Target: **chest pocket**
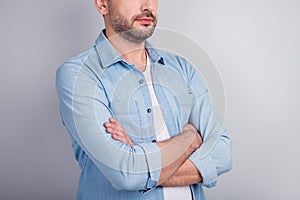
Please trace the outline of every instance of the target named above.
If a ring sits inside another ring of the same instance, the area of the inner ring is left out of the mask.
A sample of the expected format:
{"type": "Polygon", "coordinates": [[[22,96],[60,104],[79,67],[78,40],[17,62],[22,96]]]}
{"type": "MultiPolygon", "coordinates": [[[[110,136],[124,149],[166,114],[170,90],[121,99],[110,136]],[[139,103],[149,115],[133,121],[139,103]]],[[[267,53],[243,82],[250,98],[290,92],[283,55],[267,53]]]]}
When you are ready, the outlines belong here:
{"type": "Polygon", "coordinates": [[[139,108],[136,100],[132,99],[127,100],[123,99],[116,99],[111,103],[112,107],[113,114],[115,119],[121,123],[124,128],[131,139],[135,142],[135,140],[139,138],[140,129],[141,129],[139,108]]]}
{"type": "Polygon", "coordinates": [[[123,97],[115,99],[111,104],[113,113],[116,120],[120,122],[126,131],[131,140],[135,143],[139,143],[146,142],[155,136],[155,132],[150,128],[153,128],[152,119],[152,115],[146,112],[147,108],[141,93],[138,89],[137,92],[132,95],[128,96],[124,95],[123,97]]]}
{"type": "Polygon", "coordinates": [[[177,109],[179,119],[180,119],[181,126],[185,125],[189,120],[189,119],[191,112],[193,100],[193,94],[188,93],[186,94],[180,94],[176,96],[174,96],[174,100],[177,106],[178,110],[177,109]]]}

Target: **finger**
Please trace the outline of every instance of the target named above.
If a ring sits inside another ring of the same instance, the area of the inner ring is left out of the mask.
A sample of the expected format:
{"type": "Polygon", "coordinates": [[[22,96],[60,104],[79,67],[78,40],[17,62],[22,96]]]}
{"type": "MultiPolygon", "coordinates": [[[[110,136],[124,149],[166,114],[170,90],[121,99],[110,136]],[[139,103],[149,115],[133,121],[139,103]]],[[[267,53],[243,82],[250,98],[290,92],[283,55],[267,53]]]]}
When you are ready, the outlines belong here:
{"type": "Polygon", "coordinates": [[[110,127],[108,127],[105,129],[107,133],[116,134],[122,136],[122,135],[126,136],[126,133],[123,131],[116,128],[110,127]]]}
{"type": "Polygon", "coordinates": [[[124,129],[121,127],[117,127],[119,126],[115,123],[106,122],[103,124],[105,128],[109,128],[118,129],[124,129]]]}
{"type": "Polygon", "coordinates": [[[114,122],[110,122],[110,127],[117,130],[125,131],[123,127],[118,123],[114,122]]]}
{"type": "Polygon", "coordinates": [[[129,136],[124,132],[119,130],[114,129],[110,131],[112,132],[110,133],[114,134],[118,135],[118,136],[126,138],[127,137],[129,136]]]}
{"type": "Polygon", "coordinates": [[[107,133],[112,134],[114,130],[114,129],[108,127],[108,128],[105,129],[107,133]]]}
{"type": "Polygon", "coordinates": [[[184,125],[183,130],[184,131],[192,130],[194,128],[192,124],[188,123],[184,125]]]}
{"type": "Polygon", "coordinates": [[[112,134],[111,137],[115,140],[121,142],[126,143],[126,139],[115,134],[112,134]]]}
{"type": "Polygon", "coordinates": [[[118,121],[116,120],[115,119],[111,117],[110,119],[109,117],[109,122],[114,123],[118,121]]]}
{"type": "Polygon", "coordinates": [[[119,126],[115,123],[109,123],[111,124],[106,127],[109,128],[116,130],[114,131],[118,131],[123,133],[121,134],[126,134],[126,132],[124,128],[119,126]]]}
{"type": "Polygon", "coordinates": [[[114,128],[118,126],[119,124],[117,121],[112,118],[109,118],[109,122],[105,122],[104,125],[106,127],[110,127],[114,128]]]}
{"type": "Polygon", "coordinates": [[[112,128],[117,129],[118,128],[116,123],[109,122],[110,125],[108,125],[112,128]]]}
{"type": "Polygon", "coordinates": [[[111,137],[116,140],[127,144],[131,146],[135,145],[134,144],[127,135],[121,134],[122,135],[114,134],[112,133],[111,137]]]}
{"type": "Polygon", "coordinates": [[[110,122],[106,122],[102,125],[107,128],[110,127],[111,127],[111,123],[110,122]]]}
{"type": "Polygon", "coordinates": [[[122,128],[122,126],[118,121],[113,118],[109,118],[110,123],[113,123],[111,124],[116,125],[116,127],[122,128]]]}
{"type": "Polygon", "coordinates": [[[126,139],[126,138],[118,136],[119,135],[112,134],[112,138],[117,141],[119,141],[126,144],[131,145],[131,142],[126,139]]]}

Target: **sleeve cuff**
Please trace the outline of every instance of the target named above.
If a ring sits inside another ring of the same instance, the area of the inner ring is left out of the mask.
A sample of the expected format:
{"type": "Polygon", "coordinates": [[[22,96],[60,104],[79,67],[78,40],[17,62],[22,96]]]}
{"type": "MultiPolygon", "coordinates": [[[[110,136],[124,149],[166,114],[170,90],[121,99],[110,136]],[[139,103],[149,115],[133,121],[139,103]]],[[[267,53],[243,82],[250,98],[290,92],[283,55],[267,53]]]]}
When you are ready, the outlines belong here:
{"type": "Polygon", "coordinates": [[[139,144],[136,145],[140,146],[143,149],[145,156],[148,168],[148,179],[145,188],[145,190],[140,190],[140,192],[145,193],[150,191],[156,187],[158,183],[159,177],[160,179],[161,167],[161,154],[160,149],[157,144],[153,143],[143,143],[139,144]]]}
{"type": "Polygon", "coordinates": [[[210,188],[215,186],[217,181],[217,172],[215,164],[211,157],[212,156],[206,155],[208,156],[202,157],[198,156],[198,154],[196,150],[189,158],[193,163],[196,167],[200,173],[203,179],[203,183],[202,181],[203,186],[210,188]]]}

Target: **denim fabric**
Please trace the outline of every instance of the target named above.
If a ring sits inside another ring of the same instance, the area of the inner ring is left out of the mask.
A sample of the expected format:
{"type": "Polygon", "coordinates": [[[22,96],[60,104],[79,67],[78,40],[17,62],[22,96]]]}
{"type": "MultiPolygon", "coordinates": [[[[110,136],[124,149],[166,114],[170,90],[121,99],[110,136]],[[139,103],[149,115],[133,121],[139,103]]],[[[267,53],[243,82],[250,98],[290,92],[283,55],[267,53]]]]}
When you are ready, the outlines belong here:
{"type": "MultiPolygon", "coordinates": [[[[112,46],[102,31],[91,49],[67,61],[57,70],[56,79],[56,84],[62,122],[71,136],[74,153],[82,171],[78,187],[78,199],[122,199],[126,200],[145,199],[163,199],[163,189],[157,185],[161,170],[161,153],[155,141],[156,135],[154,130],[152,108],[150,96],[143,73],[136,69],[134,65],[125,61],[112,46]],[[113,117],[121,123],[135,145],[130,146],[114,140],[105,131],[103,123],[108,121],[109,117],[113,117]]],[[[190,186],[195,200],[205,199],[202,186],[211,187],[215,185],[217,176],[231,169],[231,141],[223,125],[216,115],[210,102],[209,94],[200,77],[192,66],[184,58],[154,49],[147,41],[146,47],[151,63],[151,70],[155,92],[163,113],[168,131],[172,137],[180,133],[187,122],[192,123],[200,132],[203,139],[203,144],[189,158],[195,165],[203,177],[203,182],[190,186]]]]}

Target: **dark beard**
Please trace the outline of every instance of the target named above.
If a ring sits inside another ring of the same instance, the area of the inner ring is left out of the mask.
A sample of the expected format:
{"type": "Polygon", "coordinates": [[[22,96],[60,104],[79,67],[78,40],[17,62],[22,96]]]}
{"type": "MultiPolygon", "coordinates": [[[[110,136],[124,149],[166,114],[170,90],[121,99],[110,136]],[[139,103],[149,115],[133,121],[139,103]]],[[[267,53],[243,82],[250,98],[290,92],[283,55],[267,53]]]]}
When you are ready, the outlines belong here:
{"type": "Polygon", "coordinates": [[[129,30],[119,33],[123,38],[133,43],[135,43],[139,44],[143,42],[150,37],[151,37],[155,29],[154,26],[153,28],[141,29],[133,29],[129,30]]]}

